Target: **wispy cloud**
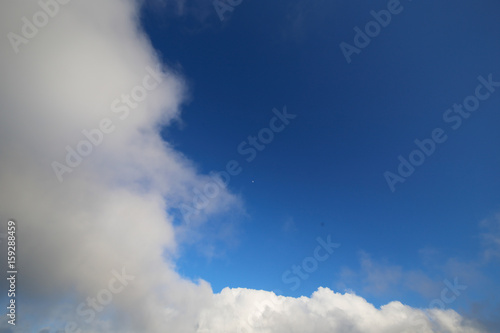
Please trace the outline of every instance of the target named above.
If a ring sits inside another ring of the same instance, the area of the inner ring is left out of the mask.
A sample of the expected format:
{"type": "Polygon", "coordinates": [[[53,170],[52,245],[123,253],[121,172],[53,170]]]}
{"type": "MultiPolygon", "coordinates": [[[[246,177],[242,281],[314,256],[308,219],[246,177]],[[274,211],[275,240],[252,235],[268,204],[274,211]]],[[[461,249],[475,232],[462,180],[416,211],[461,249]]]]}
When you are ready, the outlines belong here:
{"type": "Polygon", "coordinates": [[[500,259],[500,213],[490,218],[481,221],[480,226],[483,231],[481,235],[482,241],[482,245],[484,249],[483,255],[486,261],[495,260],[500,259]]]}

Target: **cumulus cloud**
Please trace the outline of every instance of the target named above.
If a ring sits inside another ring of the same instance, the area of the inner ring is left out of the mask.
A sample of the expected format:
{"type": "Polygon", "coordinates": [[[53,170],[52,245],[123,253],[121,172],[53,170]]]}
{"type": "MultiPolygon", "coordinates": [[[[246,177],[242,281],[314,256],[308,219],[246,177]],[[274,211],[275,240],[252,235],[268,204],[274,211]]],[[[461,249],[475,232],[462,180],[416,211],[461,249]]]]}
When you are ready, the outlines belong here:
{"type": "Polygon", "coordinates": [[[211,178],[198,172],[193,164],[160,137],[160,129],[178,118],[188,91],[180,73],[159,64],[158,56],[139,26],[139,2],[119,0],[55,1],[3,2],[0,17],[0,29],[4,37],[0,51],[2,75],[0,79],[0,220],[16,219],[18,225],[19,319],[18,325],[11,327],[2,319],[2,331],[37,332],[75,331],[94,332],[223,332],[246,327],[248,332],[430,332],[479,332],[453,311],[432,310],[427,313],[393,302],[378,310],[358,296],[337,294],[327,289],[320,289],[310,298],[286,298],[262,291],[239,289],[225,289],[219,294],[214,294],[208,282],[184,280],[175,270],[175,259],[179,254],[179,242],[188,240],[191,234],[200,237],[201,226],[212,223],[214,215],[236,211],[241,207],[239,199],[223,188],[187,222],[179,218],[178,207],[192,204],[194,189],[204,187],[211,178]],[[89,140],[85,133],[106,127],[110,132],[93,136],[97,143],[85,148],[80,142],[89,140]],[[57,177],[53,161],[72,169],[57,177]],[[74,166],[67,166],[70,150],[87,152],[81,158],[69,157],[74,166]],[[40,3],[51,3],[51,16],[37,14],[43,10],[40,3]],[[89,299],[103,299],[109,297],[98,308],[88,304],[89,299]],[[253,312],[260,304],[268,304],[261,314],[253,312]],[[39,27],[34,29],[24,25],[37,20],[39,27]],[[152,70],[161,78],[155,86],[152,70]]]}
{"type": "Polygon", "coordinates": [[[418,332],[481,332],[471,323],[466,321],[453,311],[429,310],[423,310],[415,309],[397,302],[392,302],[378,309],[361,297],[354,294],[344,294],[336,293],[327,288],[320,288],[310,297],[295,298],[278,296],[271,292],[243,289],[232,289],[226,288],[214,297],[213,305],[202,312],[200,321],[199,332],[271,332],[275,333],[288,332],[377,332],[383,333],[418,332]]]}
{"type": "MultiPolygon", "coordinates": [[[[19,285],[23,286],[21,294],[29,300],[19,312],[38,314],[33,323],[54,316],[61,322],[74,321],[80,324],[82,317],[75,313],[77,305],[107,286],[111,270],[125,271],[137,278],[121,293],[116,295],[106,316],[116,317],[111,328],[122,333],[126,330],[154,332],[165,326],[167,309],[177,309],[169,326],[180,332],[193,326],[195,311],[212,292],[207,283],[196,284],[181,279],[174,271],[172,257],[177,255],[176,228],[170,210],[184,203],[191,204],[192,188],[202,188],[209,180],[208,176],[198,174],[193,165],[161,139],[159,128],[178,118],[180,106],[186,95],[186,88],[181,77],[170,69],[164,67],[161,84],[147,93],[147,98],[129,107],[129,115],[113,112],[113,102],[132,92],[134,87],[141,86],[150,69],[157,71],[158,59],[148,40],[138,25],[138,9],[135,1],[111,1],[103,3],[96,1],[74,1],[59,6],[58,13],[26,43],[20,44],[17,54],[6,39],[1,50],[2,59],[0,145],[1,162],[0,183],[5,191],[1,191],[1,219],[15,218],[19,225],[19,285]],[[87,137],[81,131],[98,129],[103,119],[109,119],[115,130],[103,136],[100,144],[93,146],[91,153],[69,172],[64,172],[61,183],[53,170],[53,161],[67,165],[67,146],[78,151],[78,144],[87,137]]],[[[23,17],[33,22],[33,15],[42,10],[36,1],[22,3],[9,2],[3,5],[0,24],[4,37],[10,31],[22,37],[23,17]]],[[[191,220],[193,224],[200,225],[205,217],[236,207],[238,199],[222,188],[219,194],[191,220]]],[[[86,325],[99,327],[102,323],[95,322],[86,325]]],[[[151,77],[147,82],[151,86],[155,83],[151,77]]],[[[123,108],[126,102],[114,105],[123,108]]],[[[183,227],[183,235],[190,229],[183,227]]]]}

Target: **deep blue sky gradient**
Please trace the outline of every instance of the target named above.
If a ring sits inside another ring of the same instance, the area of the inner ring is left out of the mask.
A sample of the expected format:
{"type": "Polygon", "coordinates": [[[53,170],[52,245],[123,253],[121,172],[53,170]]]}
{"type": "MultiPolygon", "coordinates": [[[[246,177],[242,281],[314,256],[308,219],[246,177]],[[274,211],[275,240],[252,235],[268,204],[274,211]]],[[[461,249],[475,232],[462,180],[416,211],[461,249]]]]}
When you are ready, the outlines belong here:
{"type": "MultiPolygon", "coordinates": [[[[200,277],[210,282],[216,292],[226,286],[276,290],[291,296],[308,295],[322,285],[343,293],[342,285],[365,297],[377,306],[396,299],[413,306],[425,307],[433,297],[421,295],[400,284],[380,294],[366,290],[360,264],[360,250],[368,253],[373,261],[388,266],[399,266],[404,271],[419,270],[434,280],[454,279],[441,268],[451,257],[460,262],[477,262],[482,250],[479,222],[500,212],[500,133],[500,88],[455,131],[443,121],[443,113],[455,103],[462,103],[465,97],[474,93],[479,75],[500,81],[500,4],[496,1],[429,2],[417,0],[400,2],[404,8],[359,55],[353,54],[351,65],[347,63],[339,47],[342,41],[353,44],[355,26],[363,27],[371,19],[370,11],[385,9],[388,1],[283,1],[261,2],[244,0],[222,23],[211,5],[204,4],[205,19],[201,20],[189,14],[178,16],[171,13],[169,8],[146,2],[142,20],[154,46],[168,65],[179,65],[189,85],[191,97],[182,114],[183,124],[164,128],[164,136],[206,173],[224,168],[228,160],[235,159],[241,162],[243,173],[231,179],[229,188],[243,199],[247,214],[237,218],[239,245],[230,247],[220,244],[215,257],[209,259],[193,247],[185,249],[178,263],[181,274],[194,279],[200,277]],[[428,138],[438,126],[448,135],[447,141],[437,146],[435,153],[392,193],[383,176],[384,171],[396,172],[399,154],[407,157],[416,147],[413,140],[428,138]],[[312,254],[317,244],[316,238],[328,235],[342,246],[293,292],[281,279],[282,273],[312,254]],[[268,125],[273,108],[283,109],[298,116],[249,164],[237,151],[238,144],[268,125]],[[422,249],[435,249],[432,265],[422,258],[422,249]],[[359,276],[351,279],[341,274],[342,268],[349,268],[359,276]],[[291,229],[283,230],[287,221],[293,221],[291,229]]],[[[480,282],[449,307],[472,313],[471,301],[487,299],[498,306],[500,290],[480,289],[480,282]]],[[[499,276],[498,261],[477,269],[491,281],[499,276]]],[[[196,13],[195,2],[190,9],[196,13]]]]}

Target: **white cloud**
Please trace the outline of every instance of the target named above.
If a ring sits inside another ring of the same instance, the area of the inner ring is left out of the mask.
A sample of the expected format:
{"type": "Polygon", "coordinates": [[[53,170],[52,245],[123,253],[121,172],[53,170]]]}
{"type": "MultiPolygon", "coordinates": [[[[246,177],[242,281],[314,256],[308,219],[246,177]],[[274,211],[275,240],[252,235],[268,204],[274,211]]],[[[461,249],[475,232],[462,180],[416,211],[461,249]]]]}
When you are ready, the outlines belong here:
{"type": "Polygon", "coordinates": [[[278,296],[271,292],[243,289],[230,289],[226,288],[219,294],[215,296],[213,305],[202,312],[198,333],[209,332],[267,332],[271,333],[292,332],[374,332],[386,333],[415,332],[481,332],[471,324],[465,321],[455,312],[451,310],[446,311],[434,310],[425,311],[409,307],[397,302],[392,302],[378,309],[359,296],[352,294],[343,294],[335,293],[327,288],[319,288],[310,298],[306,297],[296,298],[278,296]]]}
{"type": "MultiPolygon", "coordinates": [[[[443,325],[450,325],[455,332],[475,332],[454,312],[429,312],[436,328],[422,312],[394,302],[378,310],[358,296],[336,294],[322,288],[310,298],[281,298],[266,292],[240,289],[224,291],[214,295],[209,284],[203,281],[195,283],[182,279],[175,271],[175,258],[178,254],[178,241],[188,239],[190,234],[201,236],[196,230],[212,215],[239,209],[239,199],[224,190],[200,213],[192,225],[176,229],[171,209],[192,200],[192,188],[201,187],[209,180],[208,176],[199,174],[190,162],[161,139],[159,129],[178,117],[186,92],[182,77],[170,69],[164,69],[167,74],[161,86],[154,90],[123,120],[110,110],[111,103],[141,83],[148,67],[156,68],[158,57],[138,25],[137,2],[116,0],[98,1],[73,1],[59,7],[59,12],[15,53],[6,37],[0,51],[0,81],[0,220],[17,219],[20,297],[23,305],[18,308],[24,319],[16,327],[17,331],[56,330],[71,320],[87,332],[195,332],[198,324],[206,325],[213,333],[236,327],[252,313],[256,304],[263,301],[284,300],[254,320],[255,332],[306,331],[317,332],[440,332],[443,325]],[[117,127],[60,183],[54,173],[50,163],[65,160],[65,146],[75,147],[83,138],[81,130],[95,128],[105,116],[117,127]],[[87,324],[76,311],[77,305],[108,287],[111,271],[123,268],[136,278],[92,321],[87,324]]],[[[10,2],[3,3],[0,15],[0,31],[4,37],[10,32],[22,34],[23,15],[29,19],[41,9],[36,1],[10,2]]]]}
{"type": "MultiPolygon", "coordinates": [[[[169,307],[177,309],[179,316],[168,325],[181,331],[185,325],[192,325],[196,311],[212,293],[207,283],[195,284],[182,280],[173,270],[174,263],[167,258],[177,254],[176,231],[168,210],[190,200],[192,188],[204,185],[209,178],[196,172],[191,163],[161,140],[158,128],[176,118],[185,96],[185,88],[182,78],[169,70],[161,86],[154,90],[123,121],[109,109],[112,102],[142,82],[148,66],[155,69],[158,60],[148,40],[139,30],[136,4],[131,1],[110,0],[103,3],[96,1],[73,1],[60,8],[60,12],[16,53],[5,40],[0,52],[2,61],[0,142],[1,219],[15,218],[18,222],[20,267],[19,284],[23,286],[21,294],[31,300],[25,311],[40,309],[34,321],[59,313],[59,320],[72,319],[81,321],[74,307],[107,285],[110,270],[124,267],[137,278],[124,292],[116,296],[112,305],[122,314],[127,314],[125,320],[113,322],[113,329],[122,332],[121,324],[144,331],[154,332],[165,326],[163,312],[169,307]],[[67,145],[74,147],[83,139],[82,130],[95,128],[104,117],[111,119],[116,127],[91,154],[59,183],[50,164],[55,160],[64,163],[67,145]]],[[[22,16],[30,17],[40,9],[37,2],[26,3],[9,2],[3,5],[0,28],[4,37],[9,31],[21,34],[22,16]]],[[[226,191],[222,191],[199,215],[198,225],[212,214],[231,209],[239,200],[226,191]]]]}

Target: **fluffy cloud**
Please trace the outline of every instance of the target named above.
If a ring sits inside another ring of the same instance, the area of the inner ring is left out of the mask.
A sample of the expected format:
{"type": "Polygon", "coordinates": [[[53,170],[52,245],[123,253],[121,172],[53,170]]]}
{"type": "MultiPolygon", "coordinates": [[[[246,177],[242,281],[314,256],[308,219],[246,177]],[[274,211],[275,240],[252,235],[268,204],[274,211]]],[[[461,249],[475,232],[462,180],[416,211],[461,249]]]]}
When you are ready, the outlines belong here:
{"type": "MultiPolygon", "coordinates": [[[[179,111],[187,93],[182,76],[170,68],[162,67],[161,84],[145,91],[138,88],[155,85],[152,70],[157,70],[158,58],[139,25],[138,2],[117,0],[59,1],[43,1],[4,2],[0,16],[0,29],[4,37],[0,53],[2,75],[0,79],[0,221],[15,218],[18,224],[19,296],[18,312],[21,319],[15,329],[21,332],[68,330],[78,328],[85,332],[195,332],[203,329],[213,332],[224,332],[246,327],[249,332],[299,331],[304,332],[477,332],[454,312],[433,310],[427,313],[393,302],[378,310],[358,296],[336,294],[327,289],[320,289],[310,298],[283,298],[267,292],[242,289],[225,289],[219,294],[214,294],[206,281],[191,282],[180,277],[175,270],[179,239],[186,240],[190,234],[199,236],[199,228],[217,214],[239,209],[239,199],[224,189],[195,215],[190,223],[177,226],[175,208],[192,203],[193,189],[202,188],[211,178],[198,173],[190,161],[162,140],[159,130],[179,117],[179,111]],[[82,141],[88,139],[83,132],[112,127],[111,131],[93,137],[100,143],[79,150],[88,152],[76,165],[57,179],[53,161],[66,165],[68,149],[78,151],[82,141]],[[93,298],[107,301],[95,307],[89,303],[93,298]],[[254,311],[259,304],[269,304],[261,314],[254,311]]],[[[4,315],[2,325],[4,331],[8,326],[4,315]]]]}
{"type": "Polygon", "coordinates": [[[378,309],[359,296],[352,294],[343,294],[335,293],[327,288],[319,288],[310,298],[306,297],[296,298],[278,296],[271,292],[243,289],[233,289],[225,288],[220,294],[215,295],[213,305],[202,312],[199,333],[208,332],[264,332],[268,333],[295,332],[378,332],[382,333],[419,332],[481,332],[453,311],[429,310],[425,311],[411,308],[398,302],[392,302],[378,309]]]}
{"type": "MultiPolygon", "coordinates": [[[[190,204],[193,188],[202,188],[209,178],[196,172],[192,164],[161,139],[158,128],[176,119],[187,91],[182,78],[172,70],[165,68],[161,84],[148,92],[145,99],[130,105],[128,117],[112,111],[113,102],[118,99],[120,108],[127,104],[121,100],[142,85],[149,69],[157,70],[158,58],[138,26],[138,8],[135,2],[111,0],[104,3],[93,1],[73,1],[59,7],[58,12],[26,43],[20,44],[18,52],[5,40],[0,52],[2,57],[0,144],[1,219],[15,218],[18,222],[19,236],[20,299],[26,299],[19,308],[19,313],[32,313],[31,322],[39,323],[51,317],[62,323],[72,320],[84,327],[97,329],[103,325],[97,319],[87,324],[76,311],[77,305],[107,286],[113,270],[121,271],[124,266],[127,273],[136,277],[124,291],[114,296],[112,304],[103,310],[100,320],[109,316],[112,330],[123,332],[127,330],[155,332],[166,325],[166,309],[176,309],[168,326],[179,332],[192,328],[196,311],[212,293],[207,283],[195,284],[181,279],[174,271],[171,258],[177,254],[175,218],[167,212],[183,203],[190,204]],[[71,172],[63,173],[61,183],[53,170],[53,160],[66,165],[67,146],[78,151],[78,144],[87,137],[81,131],[98,129],[103,119],[110,119],[114,130],[103,137],[71,172]]],[[[36,1],[20,4],[11,1],[3,5],[0,24],[3,36],[10,32],[23,36],[23,17],[32,22],[42,9],[36,1]]],[[[191,220],[194,225],[200,225],[205,217],[237,206],[237,199],[222,188],[219,195],[191,220]]],[[[154,84],[154,78],[148,78],[149,87],[154,84]]],[[[183,234],[189,233],[189,228],[183,228],[183,234]]]]}

